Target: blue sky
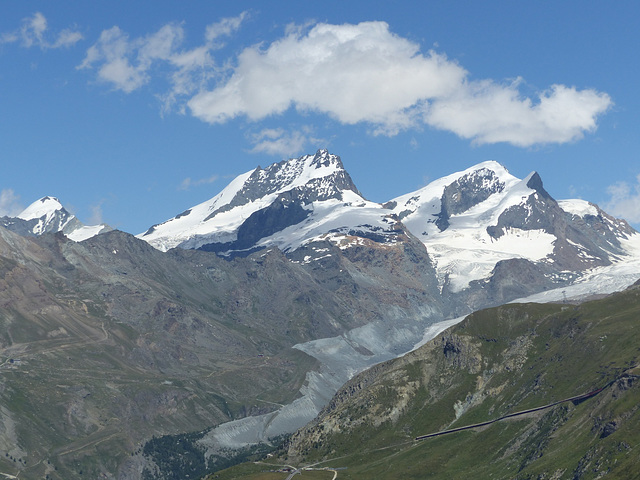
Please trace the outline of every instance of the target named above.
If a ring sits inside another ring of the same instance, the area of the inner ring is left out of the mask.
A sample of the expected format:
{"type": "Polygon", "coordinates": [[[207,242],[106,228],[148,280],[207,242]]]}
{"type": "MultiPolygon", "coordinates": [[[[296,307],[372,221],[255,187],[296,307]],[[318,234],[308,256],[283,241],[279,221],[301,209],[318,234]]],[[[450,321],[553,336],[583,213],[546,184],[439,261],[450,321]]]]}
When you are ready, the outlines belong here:
{"type": "Polygon", "coordinates": [[[367,199],[382,202],[424,186],[427,182],[486,160],[497,160],[519,178],[538,170],[549,193],[557,199],[584,198],[640,227],[640,95],[635,76],[640,70],[640,35],[637,28],[640,6],[636,1],[433,2],[343,2],[83,1],[0,1],[0,215],[14,214],[44,195],[54,195],[86,224],[104,222],[135,235],[218,193],[233,177],[257,167],[326,148],[340,156],[356,184],[367,199]]]}

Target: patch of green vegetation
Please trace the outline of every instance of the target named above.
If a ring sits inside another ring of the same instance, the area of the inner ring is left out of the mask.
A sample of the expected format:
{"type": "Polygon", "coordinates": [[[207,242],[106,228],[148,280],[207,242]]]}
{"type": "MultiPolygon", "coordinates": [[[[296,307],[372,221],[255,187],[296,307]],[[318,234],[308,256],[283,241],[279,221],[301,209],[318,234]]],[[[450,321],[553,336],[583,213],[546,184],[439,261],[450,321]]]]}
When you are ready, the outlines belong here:
{"type": "MultiPolygon", "coordinates": [[[[302,465],[321,461],[348,467],[339,478],[367,479],[484,478],[516,479],[561,478],[597,478],[606,474],[614,478],[632,478],[640,460],[640,369],[624,372],[638,363],[640,356],[640,287],[604,299],[579,305],[508,305],[476,313],[420,350],[387,364],[362,392],[344,397],[316,425],[303,429],[287,452],[279,457],[286,461],[291,454],[302,465]],[[413,437],[449,428],[492,420],[506,414],[540,406],[602,387],[615,379],[619,379],[599,394],[576,405],[570,402],[478,428],[413,442],[413,437]],[[412,397],[403,403],[403,397],[408,391],[412,397]]],[[[356,377],[349,385],[359,384],[356,377]]]]}

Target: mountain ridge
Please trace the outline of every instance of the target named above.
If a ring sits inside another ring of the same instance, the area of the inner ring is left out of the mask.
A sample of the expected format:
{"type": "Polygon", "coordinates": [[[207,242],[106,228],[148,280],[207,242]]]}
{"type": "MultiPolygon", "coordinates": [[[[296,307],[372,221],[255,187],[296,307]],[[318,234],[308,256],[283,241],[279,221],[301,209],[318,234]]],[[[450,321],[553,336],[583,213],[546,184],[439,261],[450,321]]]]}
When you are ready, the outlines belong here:
{"type": "Polygon", "coordinates": [[[544,188],[541,177],[534,171],[524,179],[517,179],[496,161],[486,161],[436,180],[418,190],[383,203],[369,202],[362,196],[344,168],[341,159],[325,150],[318,150],[315,154],[276,163],[265,169],[259,167],[236,178],[217,196],[137,236],[164,250],[174,247],[203,249],[223,255],[244,255],[262,248],[278,247],[288,255],[305,245],[325,239],[346,249],[356,239],[368,238],[392,242],[400,223],[424,244],[436,266],[441,287],[457,292],[470,289],[472,281],[489,280],[498,262],[511,259],[525,259],[546,275],[558,277],[564,271],[582,272],[619,261],[630,252],[621,242],[637,234],[624,220],[612,218],[597,206],[576,208],[580,200],[556,201],[544,188]],[[315,174],[321,166],[329,171],[326,176],[315,174]],[[563,204],[572,211],[567,212],[562,209],[563,204]],[[319,180],[321,186],[308,180],[319,180]]]}
{"type": "MultiPolygon", "coordinates": [[[[199,456],[198,465],[222,463],[242,449],[291,432],[313,419],[343,383],[367,368],[412,350],[440,328],[474,311],[537,294],[546,301],[566,301],[625,287],[640,277],[640,236],[596,207],[580,201],[557,202],[545,193],[539,177],[515,178],[496,162],[485,162],[385,205],[362,198],[338,156],[322,151],[248,172],[236,178],[217,196],[190,209],[148,232],[167,241],[160,250],[141,237],[113,230],[76,243],[62,232],[21,236],[0,226],[0,302],[0,347],[6,356],[22,361],[11,365],[4,396],[8,406],[7,426],[22,418],[22,445],[31,445],[35,461],[49,458],[65,473],[53,478],[80,478],[73,460],[98,475],[119,473],[121,480],[140,480],[143,470],[154,478],[171,478],[168,472],[176,466],[149,452],[187,431],[203,430],[189,439],[199,456]],[[29,421],[30,410],[46,404],[46,392],[56,392],[51,404],[65,414],[46,418],[55,428],[29,421]],[[58,389],[62,373],[72,375],[80,389],[58,389]],[[100,445],[111,453],[110,461],[90,448],[111,433],[114,439],[100,445]],[[122,417],[137,429],[118,430],[107,419],[122,417]],[[103,376],[119,369],[125,373],[106,385],[103,376]],[[31,369],[33,381],[21,383],[23,365],[31,369]],[[174,241],[186,248],[168,248],[174,241]],[[57,421],[69,417],[69,426],[57,421]]],[[[23,470],[22,479],[45,472],[42,462],[23,470]]]]}

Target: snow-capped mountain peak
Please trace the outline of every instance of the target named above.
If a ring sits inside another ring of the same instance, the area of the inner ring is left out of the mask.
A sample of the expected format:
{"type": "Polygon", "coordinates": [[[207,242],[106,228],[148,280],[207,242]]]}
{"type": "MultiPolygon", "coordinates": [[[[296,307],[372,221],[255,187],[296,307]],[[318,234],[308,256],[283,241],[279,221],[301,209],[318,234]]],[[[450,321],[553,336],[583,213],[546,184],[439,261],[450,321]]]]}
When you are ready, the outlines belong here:
{"type": "Polygon", "coordinates": [[[67,211],[56,197],[49,196],[45,196],[30,205],[16,217],[26,221],[30,221],[37,220],[36,224],[32,228],[33,234],[37,235],[52,231],[62,231],[75,217],[67,211]]]}
{"type": "Polygon", "coordinates": [[[60,202],[56,197],[46,196],[33,203],[19,214],[17,217],[26,220],[38,219],[42,217],[51,218],[58,211],[64,210],[64,208],[60,202]]]}
{"type": "Polygon", "coordinates": [[[418,234],[429,235],[444,231],[448,228],[451,217],[469,211],[475,207],[481,208],[485,213],[492,205],[497,206],[504,198],[509,190],[522,181],[513,176],[500,164],[494,161],[486,161],[462,171],[441,178],[430,183],[421,189],[411,193],[403,195],[387,203],[387,207],[392,209],[407,226],[417,220],[422,226],[416,229],[418,234]],[[484,207],[477,207],[482,203],[484,207]]]}
{"type": "Polygon", "coordinates": [[[620,261],[627,252],[626,240],[637,235],[624,221],[609,216],[595,205],[577,200],[557,202],[545,189],[540,175],[535,170],[523,179],[511,175],[505,167],[494,161],[487,161],[434,181],[418,190],[382,204],[367,201],[360,194],[345,170],[339,157],[321,149],[316,154],[284,161],[240,175],[219,194],[139,236],[161,250],[175,247],[204,249],[227,255],[243,254],[262,248],[276,247],[300,262],[314,261],[313,250],[326,254],[326,246],[317,242],[328,241],[343,250],[360,245],[386,248],[416,238],[422,242],[435,269],[440,287],[450,292],[473,290],[496,275],[503,277],[526,271],[537,278],[540,284],[568,281],[567,276],[620,261]]]}
{"type": "Polygon", "coordinates": [[[241,189],[237,191],[234,197],[229,203],[227,208],[231,208],[251,202],[264,197],[288,191],[305,188],[307,197],[300,200],[307,202],[320,199],[335,198],[341,198],[343,190],[349,190],[359,193],[344,168],[339,156],[331,154],[325,149],[317,151],[315,155],[308,155],[275,163],[264,169],[258,167],[245,179],[241,189]]]}
{"type": "Polygon", "coordinates": [[[57,198],[52,196],[45,196],[30,205],[15,217],[3,217],[1,223],[4,227],[23,235],[41,235],[47,233],[63,232],[72,241],[81,241],[112,229],[106,225],[85,226],[72,214],[68,212],[57,198]]]}
{"type": "Polygon", "coordinates": [[[342,201],[347,197],[364,201],[344,167],[339,157],[323,149],[317,151],[315,155],[307,155],[273,164],[264,169],[260,167],[237,177],[218,195],[161,224],[156,225],[138,236],[162,251],[175,247],[198,248],[208,244],[228,244],[229,248],[241,249],[253,246],[255,241],[301,221],[308,216],[313,208],[312,204],[329,200],[342,201]],[[243,240],[245,233],[252,239],[243,240]],[[249,224],[253,230],[249,233],[249,224]]]}

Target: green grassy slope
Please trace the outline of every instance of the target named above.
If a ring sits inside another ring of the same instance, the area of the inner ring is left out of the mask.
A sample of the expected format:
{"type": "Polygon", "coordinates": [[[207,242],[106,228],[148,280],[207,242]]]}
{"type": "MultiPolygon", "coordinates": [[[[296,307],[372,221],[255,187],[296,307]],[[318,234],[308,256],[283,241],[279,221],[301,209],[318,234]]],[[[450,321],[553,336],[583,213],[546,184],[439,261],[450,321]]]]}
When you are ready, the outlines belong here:
{"type": "Polygon", "coordinates": [[[319,466],[349,467],[338,474],[340,479],[504,478],[532,479],[553,478],[640,478],[640,355],[640,286],[621,293],[582,305],[508,305],[476,313],[415,352],[367,371],[345,385],[316,421],[294,435],[280,461],[302,466],[322,462],[319,466]],[[595,396],[576,405],[570,402],[475,429],[414,442],[416,436],[484,421],[594,390],[614,380],[613,384],[595,396]]]}

